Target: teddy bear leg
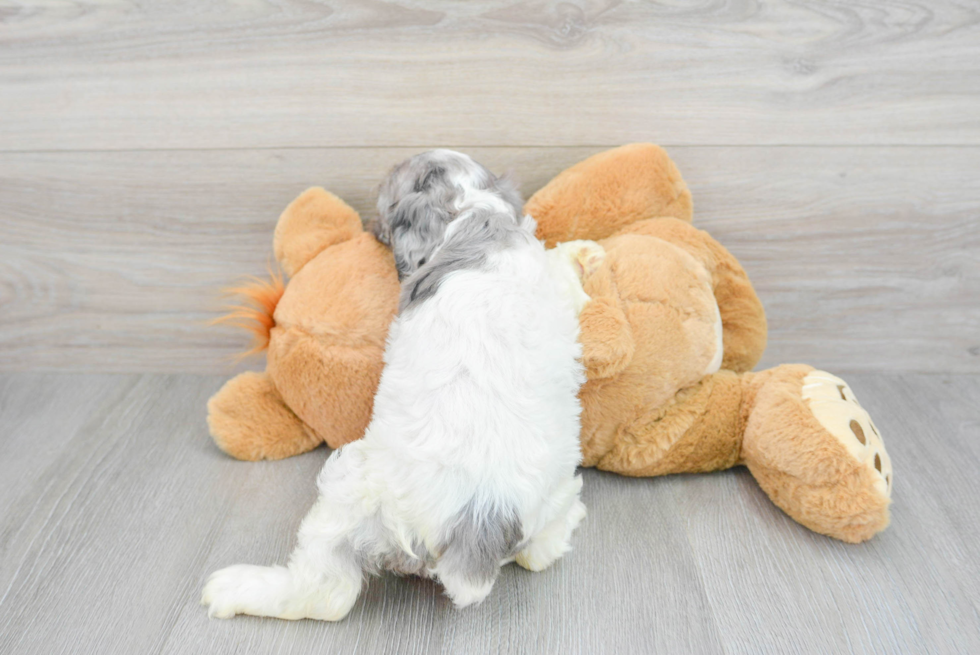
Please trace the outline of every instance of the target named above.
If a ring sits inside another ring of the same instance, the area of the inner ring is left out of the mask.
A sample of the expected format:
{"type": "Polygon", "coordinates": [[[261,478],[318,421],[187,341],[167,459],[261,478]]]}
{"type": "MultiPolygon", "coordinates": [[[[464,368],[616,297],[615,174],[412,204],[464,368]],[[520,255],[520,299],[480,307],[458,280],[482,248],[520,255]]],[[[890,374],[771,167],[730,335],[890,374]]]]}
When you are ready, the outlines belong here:
{"type": "Polygon", "coordinates": [[[267,372],[275,381],[277,390],[288,407],[331,448],[338,448],[363,436],[372,416],[374,398],[383,368],[383,350],[380,345],[355,348],[342,344],[324,345],[322,341],[296,329],[280,330],[267,356],[267,372]]]}
{"type": "Polygon", "coordinates": [[[212,437],[220,449],[237,459],[255,461],[265,459],[276,460],[307,452],[323,442],[285,404],[269,376],[265,373],[247,372],[230,379],[209,401],[207,420],[212,437]]]}
{"type": "Polygon", "coordinates": [[[887,527],[893,476],[891,462],[879,432],[867,411],[863,409],[845,381],[828,373],[800,365],[784,365],[745,377],[748,416],[742,446],[742,459],[773,502],[798,522],[815,531],[844,541],[857,543],[868,539],[887,527]]]}
{"type": "Polygon", "coordinates": [[[681,473],[694,473],[714,471],[730,468],[738,463],[741,440],[741,411],[742,403],[741,376],[725,370],[707,376],[696,384],[681,390],[668,403],[640,414],[634,421],[620,427],[613,445],[596,464],[599,469],[633,477],[645,477],[681,473]]]}

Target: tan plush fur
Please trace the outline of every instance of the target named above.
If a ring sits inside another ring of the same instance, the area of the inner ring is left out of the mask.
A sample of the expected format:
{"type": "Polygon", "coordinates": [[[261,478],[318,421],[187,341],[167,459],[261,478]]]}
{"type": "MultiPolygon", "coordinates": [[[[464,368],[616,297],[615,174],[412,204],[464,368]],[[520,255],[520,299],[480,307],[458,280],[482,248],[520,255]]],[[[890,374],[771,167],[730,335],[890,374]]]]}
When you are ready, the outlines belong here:
{"type": "Polygon", "coordinates": [[[710,274],[713,291],[722,317],[724,332],[724,353],[723,368],[740,372],[751,370],[760,359],[765,349],[767,338],[767,324],[764,310],[744,270],[731,253],[704,231],[695,229],[686,221],[663,219],[637,222],[623,229],[620,234],[642,234],[658,238],[671,243],[691,255],[705,267],[710,274]]]}
{"type": "MultiPolygon", "coordinates": [[[[818,421],[803,394],[803,380],[813,368],[786,365],[751,374],[766,345],[766,316],[743,268],[725,248],[691,224],[692,198],[676,167],[663,150],[650,144],[634,144],[595,155],[561,174],[528,201],[526,208],[539,223],[539,237],[551,244],[576,239],[597,239],[607,252],[604,261],[584,273],[583,286],[592,299],[580,313],[581,339],[588,380],[581,390],[583,464],[631,476],[712,471],[745,464],[769,496],[787,514],[812,530],[853,543],[866,539],[888,526],[888,501],[881,472],[847,450],[860,450],[852,433],[833,432],[818,421]],[[714,368],[719,337],[723,343],[722,371],[714,368]]],[[[361,228],[359,216],[341,200],[321,189],[309,189],[288,207],[276,228],[274,252],[291,278],[274,310],[266,374],[246,373],[232,380],[209,402],[209,424],[216,443],[232,456],[244,459],[275,459],[304,452],[323,442],[334,448],[361,436],[369,419],[388,326],[398,307],[398,282],[391,254],[361,228]]]]}
{"type": "Polygon", "coordinates": [[[318,189],[312,189],[302,194],[289,205],[279,219],[274,234],[273,247],[276,258],[288,276],[294,276],[307,263],[330,246],[353,238],[362,232],[361,221],[356,211],[334,195],[318,189]]]}
{"type": "Polygon", "coordinates": [[[874,490],[874,471],[853,460],[839,441],[831,437],[800,399],[803,378],[814,369],[803,365],[784,365],[756,375],[748,374],[744,384],[753,387],[753,396],[743,437],[742,458],[761,486],[775,503],[794,519],[813,530],[849,542],[865,541],[887,527],[889,522],[888,499],[874,490]]]}
{"type": "Polygon", "coordinates": [[[275,251],[281,267],[292,276],[274,309],[274,326],[269,331],[266,373],[260,377],[248,372],[230,380],[209,402],[209,427],[217,445],[237,459],[277,459],[306,452],[324,442],[334,449],[361,436],[368,424],[380,375],[387,329],[397,310],[399,285],[391,252],[362,229],[358,213],[324,189],[312,188],[303,193],[282,213],[276,230],[275,251]]]}
{"type": "Polygon", "coordinates": [[[598,240],[614,234],[621,228],[641,220],[658,217],[672,217],[691,222],[693,205],[690,193],[678,169],[662,148],[652,144],[637,143],[624,146],[598,154],[564,171],[538,192],[526,203],[525,210],[538,221],[538,234],[550,248],[556,243],[582,239],[598,240]]]}
{"type": "Polygon", "coordinates": [[[264,373],[246,372],[230,380],[208,403],[208,421],[210,430],[218,446],[233,457],[246,460],[279,459],[306,452],[324,441],[316,436],[285,404],[270,377],[264,373]]]}

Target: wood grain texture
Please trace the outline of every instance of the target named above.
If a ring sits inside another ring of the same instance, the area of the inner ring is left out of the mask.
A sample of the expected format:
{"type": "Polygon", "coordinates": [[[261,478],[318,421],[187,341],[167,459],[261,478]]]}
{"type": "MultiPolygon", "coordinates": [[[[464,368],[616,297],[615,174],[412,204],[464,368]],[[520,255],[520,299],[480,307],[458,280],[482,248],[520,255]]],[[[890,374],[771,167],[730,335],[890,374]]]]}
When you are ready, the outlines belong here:
{"type": "Polygon", "coordinates": [[[346,146],[420,146],[434,142],[459,145],[612,145],[641,139],[676,145],[799,144],[980,144],[980,7],[954,0],[846,3],[772,1],[768,2],[646,3],[594,0],[527,2],[488,0],[462,3],[439,0],[301,2],[289,0],[173,2],[5,2],[0,9],[0,150],[36,150],[346,146]]]}
{"type": "MultiPolygon", "coordinates": [[[[367,216],[377,185],[389,166],[417,149],[348,149],[0,154],[0,370],[63,370],[231,373],[229,358],[246,346],[247,336],[206,325],[224,303],[218,291],[245,274],[262,274],[271,257],[271,235],[280,210],[305,187],[320,184],[336,192],[367,216]]],[[[840,372],[865,369],[978,372],[980,362],[980,148],[811,148],[677,147],[670,150],[689,183],[695,199],[695,221],[728,247],[746,267],[768,311],[770,340],[764,366],[798,360],[840,372]]],[[[467,150],[495,170],[515,172],[528,195],[567,166],[602,148],[473,148],[467,150]]]]}
{"type": "Polygon", "coordinates": [[[35,541],[24,535],[34,534],[52,522],[54,507],[72,502],[71,488],[56,463],[66,450],[73,451],[72,457],[79,457],[79,448],[72,443],[91,415],[112,402],[134,378],[129,376],[70,375],[66,376],[21,375],[14,378],[0,377],[0,506],[0,562],[0,599],[10,590],[11,577],[18,568],[14,566],[35,541]]]}
{"type": "Polygon", "coordinates": [[[980,646],[980,624],[977,620],[978,592],[974,581],[980,578],[980,535],[977,525],[980,491],[977,475],[980,416],[975,400],[980,392],[978,377],[885,375],[865,373],[848,376],[848,382],[880,428],[896,470],[891,526],[877,538],[856,547],[828,540],[795,524],[772,505],[745,469],[714,476],[688,476],[673,490],[691,540],[719,628],[729,641],[726,650],[733,653],[837,652],[942,653],[975,652],[980,646]]]}
{"type": "Polygon", "coordinates": [[[204,579],[216,568],[239,562],[285,562],[299,521],[314,498],[314,478],[328,452],[322,449],[280,463],[232,462],[211,445],[204,424],[204,402],[223,380],[189,375],[114,376],[17,373],[0,376],[0,522],[0,652],[26,655],[62,652],[137,653],[337,652],[342,653],[611,653],[634,652],[749,653],[963,653],[980,651],[976,580],[980,577],[980,485],[975,474],[980,466],[980,375],[856,374],[848,381],[879,424],[895,465],[893,526],[867,544],[850,546],[809,532],[776,510],[745,471],[636,480],[587,470],[584,495],[590,514],[574,537],[574,550],[540,575],[509,566],[482,606],[456,612],[433,582],[388,576],[372,579],[349,617],[338,624],[246,618],[212,622],[197,602],[204,579]]]}
{"type": "Polygon", "coordinates": [[[962,1],[636,3],[607,0],[392,1],[0,2],[0,625],[0,653],[555,653],[649,652],[752,653],[980,653],[980,483],[980,6],[962,1]],[[866,545],[849,546],[812,534],[775,509],[745,470],[636,481],[588,470],[584,495],[590,511],[569,556],[541,575],[509,566],[483,606],[457,613],[431,582],[387,577],[372,580],[348,619],[340,624],[259,620],[209,621],[196,600],[208,573],[226,564],[284,562],[327,451],[275,463],[233,462],[212,447],[204,423],[205,402],[231,372],[262,363],[229,364],[246,337],[205,325],[222,302],[217,290],[245,274],[261,274],[270,258],[272,228],[281,209],[306,186],[323,184],[366,213],[382,175],[393,162],[434,144],[466,149],[493,169],[514,171],[529,194],[565,167],[601,149],[639,139],[670,147],[695,196],[696,220],[743,261],[767,307],[772,330],[764,365],[800,360],[849,375],[849,381],[884,433],[897,473],[892,528],[866,545]],[[127,372],[121,375],[13,371],[127,372]]]}

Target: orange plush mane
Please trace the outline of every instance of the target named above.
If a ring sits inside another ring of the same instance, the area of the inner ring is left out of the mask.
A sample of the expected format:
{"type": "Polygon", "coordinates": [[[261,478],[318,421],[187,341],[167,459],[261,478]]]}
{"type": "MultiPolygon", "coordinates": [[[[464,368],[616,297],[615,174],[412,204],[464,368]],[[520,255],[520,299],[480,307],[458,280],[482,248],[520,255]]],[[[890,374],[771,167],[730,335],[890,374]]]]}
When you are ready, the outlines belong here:
{"type": "Polygon", "coordinates": [[[225,294],[242,297],[243,304],[228,306],[229,313],[212,321],[212,324],[229,324],[246,330],[252,333],[254,338],[252,348],[241,354],[242,357],[263,352],[269,344],[271,330],[275,325],[274,312],[284,292],[284,282],[281,272],[270,269],[268,280],[252,276],[246,278],[247,282],[242,285],[225,289],[225,294]]]}

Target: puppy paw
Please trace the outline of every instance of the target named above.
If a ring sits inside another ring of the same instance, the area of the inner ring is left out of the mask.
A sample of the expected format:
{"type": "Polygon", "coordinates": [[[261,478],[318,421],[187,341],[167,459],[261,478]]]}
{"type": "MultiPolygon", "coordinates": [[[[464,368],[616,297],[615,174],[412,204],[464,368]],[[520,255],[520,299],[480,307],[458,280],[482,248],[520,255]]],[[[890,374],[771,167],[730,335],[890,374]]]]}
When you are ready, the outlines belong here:
{"type": "Polygon", "coordinates": [[[566,524],[567,536],[570,539],[572,533],[587,515],[587,510],[585,505],[580,499],[576,499],[566,518],[566,524]]]}
{"type": "Polygon", "coordinates": [[[575,258],[579,266],[581,280],[588,277],[597,271],[605,261],[606,254],[604,248],[594,241],[576,241],[569,244],[574,245],[573,250],[575,254],[575,258]]]}
{"type": "Polygon", "coordinates": [[[235,565],[218,571],[211,575],[203,590],[201,604],[207,606],[209,618],[230,618],[238,614],[294,620],[306,618],[329,621],[336,621],[345,617],[355,602],[360,590],[360,580],[355,577],[325,581],[321,579],[294,579],[289,569],[280,566],[268,567],[244,565],[235,565]]]}
{"type": "Polygon", "coordinates": [[[881,437],[869,414],[859,404],[853,392],[844,380],[824,371],[814,370],[803,379],[802,395],[817,421],[846,448],[849,454],[873,474],[875,481],[874,488],[885,497],[890,497],[892,488],[892,465],[881,437]]]}
{"type": "Polygon", "coordinates": [[[561,243],[548,251],[549,263],[554,278],[571,301],[578,315],[591,298],[583,289],[583,279],[597,270],[602,264],[605,258],[605,251],[600,245],[593,241],[574,241],[565,243],[561,243]]]}
{"type": "Polygon", "coordinates": [[[446,593],[450,598],[457,610],[470,606],[480,604],[490,593],[494,584],[493,579],[481,582],[475,582],[455,577],[440,576],[440,582],[443,586],[446,593]]]}
{"type": "Polygon", "coordinates": [[[553,522],[533,537],[527,547],[518,554],[515,559],[518,565],[533,572],[540,572],[549,567],[563,555],[571,549],[570,542],[571,535],[586,515],[586,507],[580,500],[576,499],[565,517],[553,522]]]}
{"type": "Polygon", "coordinates": [[[208,607],[208,614],[210,618],[230,619],[237,614],[249,614],[259,616],[273,616],[269,606],[276,587],[280,586],[285,569],[244,565],[235,565],[217,571],[210,576],[202,592],[201,604],[208,607]]]}
{"type": "Polygon", "coordinates": [[[526,548],[517,555],[515,560],[517,564],[526,569],[533,572],[541,572],[548,568],[566,552],[571,548],[566,542],[559,540],[544,543],[535,543],[526,548]]]}

